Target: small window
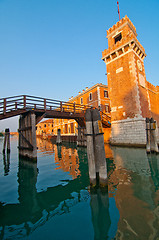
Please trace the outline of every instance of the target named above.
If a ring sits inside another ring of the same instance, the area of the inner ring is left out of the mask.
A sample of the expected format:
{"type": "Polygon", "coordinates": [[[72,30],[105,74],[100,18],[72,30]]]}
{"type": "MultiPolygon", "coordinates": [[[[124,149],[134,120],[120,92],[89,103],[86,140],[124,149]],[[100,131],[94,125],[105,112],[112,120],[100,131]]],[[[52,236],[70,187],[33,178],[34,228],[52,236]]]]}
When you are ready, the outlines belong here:
{"type": "Polygon", "coordinates": [[[83,98],[79,99],[81,100],[81,104],[83,104],[83,98]]]}
{"type": "Polygon", "coordinates": [[[119,34],[115,37],[114,36],[115,42],[115,44],[122,39],[122,37],[121,33],[119,34]]]}
{"type": "Polygon", "coordinates": [[[107,98],[108,98],[108,91],[104,90],[104,97],[107,98]]]}
{"type": "Polygon", "coordinates": [[[105,109],[106,113],[109,113],[110,111],[109,105],[105,105],[105,109]]]}
{"type": "Polygon", "coordinates": [[[46,124],[44,124],[45,129],[46,128],[46,124]]]}
{"type": "Polygon", "coordinates": [[[53,128],[53,123],[52,126],[53,128]]]}
{"type": "Polygon", "coordinates": [[[91,102],[92,98],[92,93],[90,93],[89,95],[89,99],[91,102]]]}

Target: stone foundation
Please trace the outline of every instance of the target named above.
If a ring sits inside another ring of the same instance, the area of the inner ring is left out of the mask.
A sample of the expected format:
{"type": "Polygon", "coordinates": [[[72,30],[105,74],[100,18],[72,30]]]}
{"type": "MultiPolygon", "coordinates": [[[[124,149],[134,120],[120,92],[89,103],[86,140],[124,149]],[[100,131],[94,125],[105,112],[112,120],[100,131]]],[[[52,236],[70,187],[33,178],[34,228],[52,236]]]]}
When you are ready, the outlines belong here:
{"type": "Polygon", "coordinates": [[[127,119],[118,121],[113,121],[111,124],[111,134],[110,143],[113,145],[123,145],[128,146],[145,147],[146,145],[146,125],[145,118],[140,117],[140,118],[127,119]]]}

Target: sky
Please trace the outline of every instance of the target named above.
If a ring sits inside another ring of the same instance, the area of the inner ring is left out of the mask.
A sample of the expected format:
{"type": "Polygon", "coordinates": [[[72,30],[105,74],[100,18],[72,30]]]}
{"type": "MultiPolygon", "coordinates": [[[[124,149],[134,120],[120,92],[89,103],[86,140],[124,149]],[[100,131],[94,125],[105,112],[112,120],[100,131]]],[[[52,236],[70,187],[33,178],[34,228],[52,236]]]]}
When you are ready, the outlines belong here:
{"type": "MultiPolygon", "coordinates": [[[[107,84],[106,71],[105,63],[101,59],[102,55],[102,51],[108,47],[106,36],[106,30],[113,26],[119,19],[116,0],[17,0],[0,0],[0,81],[1,85],[0,90],[0,98],[18,95],[30,95],[54,99],[67,101],[71,96],[75,96],[86,87],[90,87],[97,83],[107,84]]],[[[145,49],[147,56],[144,61],[147,80],[155,85],[159,85],[158,67],[159,39],[159,21],[158,17],[159,13],[159,0],[150,0],[152,1],[138,0],[131,1],[125,0],[119,0],[121,18],[127,15],[136,27],[138,39],[145,49]]],[[[12,118],[0,122],[0,131],[8,127],[14,132],[18,127],[18,118],[12,118]]]]}

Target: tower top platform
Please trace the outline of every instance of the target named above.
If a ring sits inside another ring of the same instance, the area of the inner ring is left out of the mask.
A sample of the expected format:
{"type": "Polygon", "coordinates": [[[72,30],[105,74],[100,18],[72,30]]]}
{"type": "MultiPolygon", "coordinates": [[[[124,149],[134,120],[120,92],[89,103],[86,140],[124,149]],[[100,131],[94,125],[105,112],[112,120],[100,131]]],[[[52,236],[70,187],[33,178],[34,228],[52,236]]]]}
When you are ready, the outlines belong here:
{"type": "Polygon", "coordinates": [[[113,35],[118,29],[118,31],[126,25],[129,25],[130,28],[133,32],[136,37],[137,37],[136,29],[132,22],[131,21],[127,16],[127,15],[119,21],[110,28],[107,30],[107,38],[111,36],[109,35],[113,35]]]}

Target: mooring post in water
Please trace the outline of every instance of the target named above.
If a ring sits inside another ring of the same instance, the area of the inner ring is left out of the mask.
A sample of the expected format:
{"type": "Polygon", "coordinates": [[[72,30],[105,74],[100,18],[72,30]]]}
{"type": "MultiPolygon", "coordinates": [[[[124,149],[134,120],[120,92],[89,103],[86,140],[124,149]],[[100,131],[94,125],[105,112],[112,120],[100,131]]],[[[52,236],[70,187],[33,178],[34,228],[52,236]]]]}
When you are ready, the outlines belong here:
{"type": "Polygon", "coordinates": [[[7,153],[10,153],[10,131],[8,127],[7,129],[5,129],[4,143],[3,148],[3,153],[5,153],[6,145],[7,147],[7,153]]]}
{"type": "Polygon", "coordinates": [[[56,144],[61,144],[62,143],[61,136],[61,129],[58,129],[57,135],[56,144]]]}
{"type": "Polygon", "coordinates": [[[19,130],[18,128],[19,136],[19,147],[18,145],[19,151],[19,155],[24,157],[32,159],[34,161],[38,160],[37,159],[37,153],[36,134],[36,117],[35,113],[31,111],[21,115],[19,119],[19,130]]]}
{"type": "Polygon", "coordinates": [[[78,129],[77,142],[77,146],[81,146],[81,128],[78,124],[78,129]]]}
{"type": "Polygon", "coordinates": [[[87,154],[88,160],[89,172],[90,184],[91,186],[95,186],[96,184],[96,167],[95,160],[94,147],[93,132],[92,115],[91,109],[87,109],[86,112],[85,116],[86,124],[86,130],[87,134],[86,132],[87,140],[87,154]]]}
{"type": "Polygon", "coordinates": [[[106,187],[108,183],[107,174],[106,158],[105,155],[104,141],[102,124],[100,114],[97,108],[93,110],[93,116],[92,114],[93,119],[94,137],[94,149],[95,153],[96,165],[99,170],[99,182],[100,186],[105,187],[106,187]]]}
{"type": "Polygon", "coordinates": [[[150,130],[151,128],[150,123],[150,119],[148,118],[146,118],[146,140],[147,138],[146,147],[146,152],[149,153],[151,152],[150,145],[150,130]]]}
{"type": "Polygon", "coordinates": [[[152,117],[150,120],[151,134],[151,142],[150,147],[152,152],[154,152],[158,153],[159,152],[158,147],[157,141],[156,130],[156,122],[152,117]]]}

